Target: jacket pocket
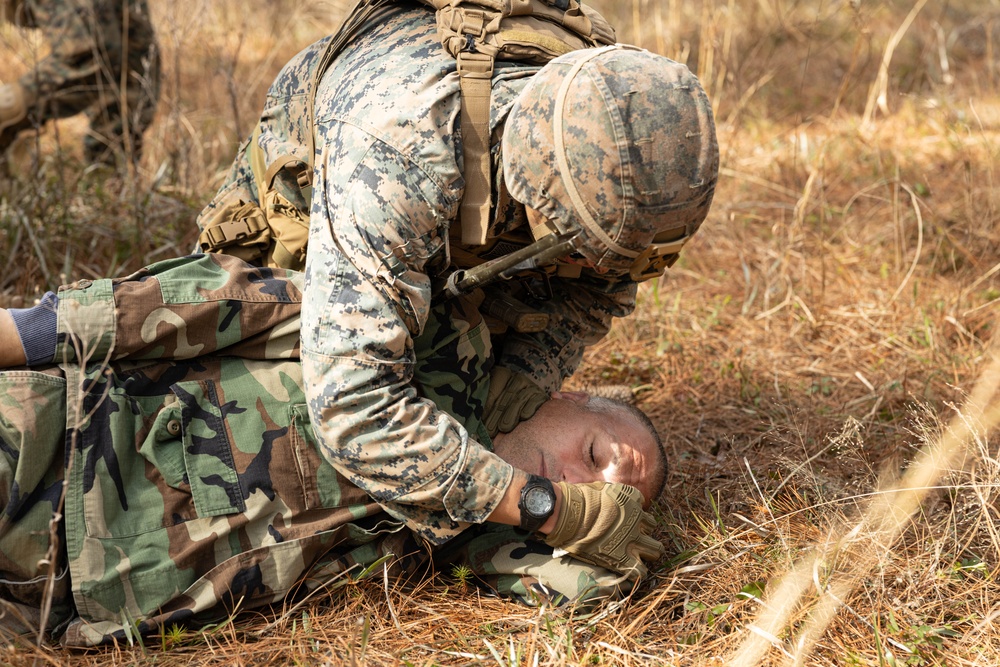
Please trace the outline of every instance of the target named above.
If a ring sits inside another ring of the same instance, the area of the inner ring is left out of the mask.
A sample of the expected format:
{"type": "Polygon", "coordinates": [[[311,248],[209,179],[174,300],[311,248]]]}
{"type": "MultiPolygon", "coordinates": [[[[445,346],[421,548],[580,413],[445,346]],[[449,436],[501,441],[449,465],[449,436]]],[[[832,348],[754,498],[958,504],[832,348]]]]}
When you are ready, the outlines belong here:
{"type": "Polygon", "coordinates": [[[373,501],[366,494],[347,480],[321,455],[318,441],[313,432],[306,403],[289,406],[291,427],[290,436],[305,510],[337,508],[348,506],[360,506],[373,501]]]}
{"type": "Polygon", "coordinates": [[[173,387],[182,405],[181,418],[183,456],[189,484],[198,517],[218,516],[244,512],[246,505],[235,464],[226,423],[215,382],[206,380],[187,383],[179,383],[173,387]]]}

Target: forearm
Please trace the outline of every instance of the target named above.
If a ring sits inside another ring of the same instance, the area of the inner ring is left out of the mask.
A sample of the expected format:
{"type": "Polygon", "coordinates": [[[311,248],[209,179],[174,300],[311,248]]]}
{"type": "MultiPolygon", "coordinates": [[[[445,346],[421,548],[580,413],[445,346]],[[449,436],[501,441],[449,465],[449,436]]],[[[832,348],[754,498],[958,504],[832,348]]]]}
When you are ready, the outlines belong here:
{"type": "MultiPolygon", "coordinates": [[[[521,490],[527,482],[529,477],[527,472],[514,468],[511,481],[505,493],[488,518],[489,522],[517,526],[520,522],[520,510],[518,506],[521,490]]],[[[548,534],[555,526],[562,507],[562,491],[558,485],[554,485],[553,489],[556,497],[555,509],[553,513],[539,529],[542,534],[548,534]]]]}
{"type": "Polygon", "coordinates": [[[81,281],[61,288],[57,297],[50,292],[36,307],[4,312],[0,361],[8,366],[134,360],[183,360],[214,353],[251,359],[298,359],[299,319],[301,304],[301,274],[253,267],[233,257],[218,255],[197,255],[155,263],[130,276],[113,280],[81,281]]]}
{"type": "Polygon", "coordinates": [[[474,440],[456,420],[416,394],[406,364],[377,363],[373,359],[344,351],[337,355],[317,354],[308,344],[303,347],[303,365],[313,426],[328,461],[342,474],[373,497],[395,517],[406,521],[416,533],[436,544],[456,535],[469,524],[485,522],[507,492],[514,468],[474,440]]]}
{"type": "Polygon", "coordinates": [[[26,365],[26,358],[18,331],[11,314],[5,309],[0,309],[0,367],[6,368],[16,366],[26,365]]]}
{"type": "Polygon", "coordinates": [[[545,391],[558,391],[564,380],[576,370],[586,347],[599,341],[608,333],[613,319],[626,316],[634,310],[636,286],[633,282],[609,283],[598,280],[590,282],[583,278],[578,280],[566,279],[552,280],[553,298],[548,300],[525,299],[529,306],[550,315],[550,326],[537,333],[514,333],[506,335],[502,353],[497,364],[530,377],[545,391]]]}
{"type": "MultiPolygon", "coordinates": [[[[520,524],[519,495],[529,476],[526,472],[512,467],[474,441],[447,415],[437,412],[428,404],[421,405],[409,387],[387,388],[383,391],[372,391],[374,380],[358,370],[337,375],[353,378],[357,385],[341,383],[324,394],[327,408],[313,424],[322,424],[319,435],[326,455],[335,468],[365,490],[397,517],[407,521],[414,530],[433,541],[456,534],[469,524],[486,521],[515,526],[520,524]],[[383,414],[393,414],[393,419],[379,418],[383,414]]],[[[539,531],[545,535],[553,529],[562,506],[562,492],[556,485],[556,509],[539,531]]],[[[330,386],[329,379],[318,382],[307,379],[306,387],[330,386]]],[[[308,350],[304,355],[306,369],[315,367],[308,350]]]]}
{"type": "Polygon", "coordinates": [[[298,357],[298,318],[301,305],[300,274],[253,267],[233,257],[222,255],[196,255],[155,263],[128,277],[113,280],[83,281],[59,289],[58,345],[53,359],[59,363],[93,361],[183,360],[216,353],[252,359],[293,359],[298,357]]]}
{"type": "MultiPolygon", "coordinates": [[[[75,329],[91,307],[102,307],[110,297],[113,301],[113,347],[109,356],[116,360],[179,360],[214,354],[253,359],[293,359],[298,357],[299,317],[301,306],[301,273],[256,267],[228,255],[209,254],[191,256],[155,263],[128,277],[111,281],[111,293],[97,295],[92,306],[88,286],[80,294],[70,288],[59,291],[61,300],[77,299],[77,307],[60,307],[60,331],[67,347],[75,329]]],[[[66,349],[67,358],[74,352],[66,349]]]]}

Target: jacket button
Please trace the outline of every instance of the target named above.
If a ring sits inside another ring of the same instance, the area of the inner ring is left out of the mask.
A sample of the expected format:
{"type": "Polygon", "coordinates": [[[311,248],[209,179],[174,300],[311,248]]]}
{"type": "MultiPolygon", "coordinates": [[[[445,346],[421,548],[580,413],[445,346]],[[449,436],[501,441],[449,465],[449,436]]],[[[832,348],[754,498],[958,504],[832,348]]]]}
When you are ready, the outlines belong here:
{"type": "Polygon", "coordinates": [[[169,421],[166,426],[167,432],[172,436],[176,436],[180,435],[181,431],[181,425],[179,420],[174,419],[169,421]]]}

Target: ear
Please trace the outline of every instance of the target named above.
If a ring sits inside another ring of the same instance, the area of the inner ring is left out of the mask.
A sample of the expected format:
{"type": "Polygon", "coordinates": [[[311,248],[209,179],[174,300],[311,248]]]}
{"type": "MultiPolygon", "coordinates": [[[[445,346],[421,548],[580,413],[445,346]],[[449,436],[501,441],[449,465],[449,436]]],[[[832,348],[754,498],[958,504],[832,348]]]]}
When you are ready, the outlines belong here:
{"type": "Polygon", "coordinates": [[[551,394],[552,398],[572,401],[580,405],[586,404],[590,399],[590,394],[582,391],[570,391],[564,392],[556,391],[551,394]]]}

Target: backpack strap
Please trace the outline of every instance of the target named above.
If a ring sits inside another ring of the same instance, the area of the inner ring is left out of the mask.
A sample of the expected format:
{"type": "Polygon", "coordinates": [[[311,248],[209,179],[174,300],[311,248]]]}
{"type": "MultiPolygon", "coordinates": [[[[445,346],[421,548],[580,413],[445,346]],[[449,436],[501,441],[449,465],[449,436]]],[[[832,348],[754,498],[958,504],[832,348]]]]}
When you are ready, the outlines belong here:
{"type": "MultiPolygon", "coordinates": [[[[370,20],[379,19],[395,5],[400,4],[395,0],[356,0],[343,24],[328,44],[321,57],[310,81],[306,109],[306,123],[308,142],[307,158],[310,165],[314,164],[315,136],[314,110],[317,91],[322,78],[333,61],[353,38],[361,27],[370,20]]],[[[310,186],[313,171],[309,169],[310,186]]]]}
{"type": "Polygon", "coordinates": [[[492,205],[491,197],[493,192],[490,144],[491,83],[496,59],[511,59],[540,64],[578,48],[614,43],[614,31],[600,15],[585,7],[576,0],[423,0],[436,9],[439,38],[446,51],[456,58],[460,77],[462,101],[461,116],[465,189],[460,208],[461,241],[466,245],[480,246],[485,244],[492,205]]]}
{"type": "Polygon", "coordinates": [[[462,51],[457,58],[461,87],[461,124],[463,141],[465,190],[460,207],[460,220],[463,245],[485,245],[489,222],[492,192],[490,154],[490,133],[491,83],[494,67],[494,57],[473,51],[462,51]]]}
{"type": "Polygon", "coordinates": [[[463,176],[465,180],[465,189],[459,212],[462,244],[485,245],[491,207],[492,187],[492,171],[490,161],[490,131],[491,83],[498,49],[487,42],[488,36],[498,33],[505,11],[510,12],[504,0],[478,0],[468,7],[460,0],[431,0],[430,4],[437,9],[438,35],[446,51],[456,58],[461,88],[461,130],[463,146],[463,176]]]}

